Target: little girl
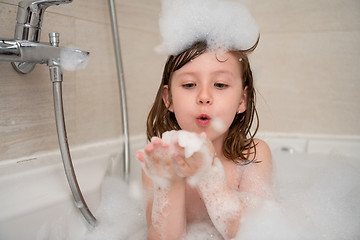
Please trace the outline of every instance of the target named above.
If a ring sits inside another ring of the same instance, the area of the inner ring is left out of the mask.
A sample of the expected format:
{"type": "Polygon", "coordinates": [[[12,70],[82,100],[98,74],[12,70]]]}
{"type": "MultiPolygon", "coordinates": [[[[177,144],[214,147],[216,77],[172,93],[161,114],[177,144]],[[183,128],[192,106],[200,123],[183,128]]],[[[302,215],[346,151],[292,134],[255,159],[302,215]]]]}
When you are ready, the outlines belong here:
{"type": "Polygon", "coordinates": [[[253,137],[258,128],[258,118],[255,106],[255,93],[252,74],[247,54],[256,48],[257,40],[250,49],[240,49],[222,44],[221,40],[203,38],[192,43],[179,53],[170,55],[165,66],[161,84],[147,122],[147,135],[150,142],[143,151],[137,151],[137,157],[143,166],[143,182],[146,200],[146,214],[148,229],[148,239],[181,239],[186,236],[187,227],[196,222],[211,222],[224,239],[234,238],[241,224],[242,216],[251,203],[247,200],[249,195],[265,198],[270,196],[272,169],[271,153],[266,143],[253,137]],[[254,134],[250,133],[254,118],[257,119],[254,134]]]}

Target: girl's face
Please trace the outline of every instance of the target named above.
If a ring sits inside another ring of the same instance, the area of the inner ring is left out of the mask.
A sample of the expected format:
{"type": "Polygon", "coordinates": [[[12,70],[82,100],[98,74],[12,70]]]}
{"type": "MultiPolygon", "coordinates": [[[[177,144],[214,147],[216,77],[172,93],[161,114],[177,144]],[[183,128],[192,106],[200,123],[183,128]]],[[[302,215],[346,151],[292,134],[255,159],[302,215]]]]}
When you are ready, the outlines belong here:
{"type": "Polygon", "coordinates": [[[180,69],[174,72],[171,81],[171,102],[169,98],[169,91],[168,86],[164,86],[163,93],[163,99],[165,104],[169,110],[174,112],[177,121],[181,129],[198,133],[205,132],[211,141],[215,142],[217,139],[221,144],[235,116],[239,112],[244,112],[246,109],[246,92],[242,87],[241,71],[239,61],[234,55],[228,52],[222,54],[217,59],[216,52],[213,51],[204,53],[185,65],[180,69]]]}

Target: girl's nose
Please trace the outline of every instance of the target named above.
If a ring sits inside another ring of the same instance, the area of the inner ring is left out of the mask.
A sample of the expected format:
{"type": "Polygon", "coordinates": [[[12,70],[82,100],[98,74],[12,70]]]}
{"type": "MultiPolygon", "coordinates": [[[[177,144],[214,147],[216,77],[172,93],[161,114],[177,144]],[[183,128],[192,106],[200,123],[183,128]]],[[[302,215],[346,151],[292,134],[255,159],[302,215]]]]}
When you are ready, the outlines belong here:
{"type": "Polygon", "coordinates": [[[212,103],[212,99],[211,95],[208,90],[204,89],[200,91],[198,97],[197,102],[200,104],[210,104],[212,103]]]}

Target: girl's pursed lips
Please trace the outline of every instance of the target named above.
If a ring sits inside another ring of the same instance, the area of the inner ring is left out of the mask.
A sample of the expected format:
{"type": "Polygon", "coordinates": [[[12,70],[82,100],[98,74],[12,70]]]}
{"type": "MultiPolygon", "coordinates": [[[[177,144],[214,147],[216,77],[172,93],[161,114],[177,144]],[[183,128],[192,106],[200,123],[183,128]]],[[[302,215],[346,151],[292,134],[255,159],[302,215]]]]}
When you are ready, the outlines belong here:
{"type": "Polygon", "coordinates": [[[201,115],[197,117],[197,121],[200,126],[205,126],[209,125],[210,121],[211,121],[211,117],[209,115],[205,114],[201,114],[201,115]]]}

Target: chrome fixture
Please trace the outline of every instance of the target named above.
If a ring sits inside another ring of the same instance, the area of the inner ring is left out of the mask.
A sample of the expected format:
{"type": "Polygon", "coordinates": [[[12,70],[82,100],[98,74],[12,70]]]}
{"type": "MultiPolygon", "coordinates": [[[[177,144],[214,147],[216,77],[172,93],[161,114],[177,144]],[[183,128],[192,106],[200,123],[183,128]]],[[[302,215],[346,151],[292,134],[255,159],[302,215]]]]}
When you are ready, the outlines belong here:
{"type": "Polygon", "coordinates": [[[124,140],[123,138],[124,148],[124,156],[123,177],[125,182],[129,183],[130,165],[130,156],[129,151],[130,153],[129,141],[128,120],[125,85],[124,75],[121,56],[120,45],[120,41],[118,31],[117,23],[116,10],[114,0],[109,0],[109,7],[112,26],[113,41],[114,45],[116,61],[117,73],[118,78],[122,113],[123,132],[124,140]]]}
{"type": "MultiPolygon", "coordinates": [[[[41,28],[45,11],[49,6],[63,4],[72,2],[72,0],[25,0],[19,2],[18,6],[17,15],[17,22],[15,28],[14,40],[26,40],[30,42],[40,42],[41,28]]],[[[19,72],[25,74],[31,72],[34,68],[37,62],[31,62],[24,60],[27,62],[22,62],[18,61],[12,62],[14,69],[19,72]]]]}
{"type": "Polygon", "coordinates": [[[39,42],[41,33],[41,27],[45,11],[49,6],[62,4],[67,3],[71,3],[73,0],[25,0],[19,2],[18,6],[17,15],[17,23],[15,29],[15,33],[14,37],[18,40],[26,40],[34,42],[39,42]]]}
{"type": "Polygon", "coordinates": [[[282,146],[280,149],[281,152],[285,152],[291,154],[297,153],[296,152],[296,151],[293,147],[287,146],[282,146]]]}
{"type": "Polygon", "coordinates": [[[54,107],[58,138],[60,149],[66,176],[75,201],[76,206],[80,211],[88,223],[92,226],[96,226],[96,219],[90,211],[84,199],[78,184],[72,162],[68,144],[64,116],[62,94],[62,86],[63,76],[61,64],[61,55],[65,52],[75,58],[89,55],[89,52],[76,49],[65,48],[59,47],[59,33],[49,33],[50,44],[39,43],[40,34],[43,15],[46,8],[52,5],[57,5],[63,3],[69,3],[73,0],[64,0],[60,1],[50,0],[44,0],[30,1],[28,0],[19,2],[18,6],[17,21],[14,40],[0,40],[0,61],[10,61],[16,71],[25,74],[33,70],[36,63],[45,64],[49,66],[51,80],[53,87],[54,107]]]}
{"type": "Polygon", "coordinates": [[[60,59],[61,52],[67,51],[71,51],[75,54],[85,55],[89,53],[84,51],[76,49],[71,49],[60,47],[54,47],[49,44],[43,43],[30,42],[26,40],[0,40],[0,61],[18,62],[16,63],[22,70],[22,65],[29,64],[45,64],[49,65],[49,60],[56,59],[60,59]]]}

